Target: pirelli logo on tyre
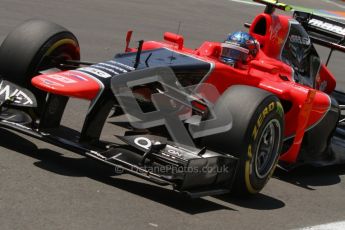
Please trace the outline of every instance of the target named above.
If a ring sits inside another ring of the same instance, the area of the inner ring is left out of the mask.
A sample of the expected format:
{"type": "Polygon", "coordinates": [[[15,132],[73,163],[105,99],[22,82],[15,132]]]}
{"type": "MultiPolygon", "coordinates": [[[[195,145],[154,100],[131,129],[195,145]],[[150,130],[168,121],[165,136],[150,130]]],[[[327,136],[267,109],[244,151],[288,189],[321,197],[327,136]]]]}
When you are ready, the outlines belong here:
{"type": "Polygon", "coordinates": [[[284,110],[280,102],[281,101],[272,101],[257,112],[260,113],[255,115],[256,119],[251,135],[251,139],[248,145],[245,163],[244,180],[246,188],[250,194],[254,194],[260,191],[261,189],[267,182],[272,175],[276,166],[277,162],[279,158],[279,151],[281,144],[273,141],[272,146],[272,151],[275,151],[276,154],[272,155],[272,159],[269,163],[270,167],[263,171],[263,169],[259,169],[258,153],[260,148],[260,144],[264,135],[263,133],[270,124],[275,124],[274,129],[276,130],[272,135],[278,138],[277,141],[281,140],[282,133],[280,133],[282,129],[280,123],[279,125],[279,120],[282,120],[284,116],[284,110]],[[267,120],[271,113],[274,117],[273,119],[267,120]],[[266,126],[263,129],[262,126],[266,126]]]}
{"type": "Polygon", "coordinates": [[[260,128],[261,127],[264,120],[267,115],[276,108],[276,104],[274,101],[267,106],[265,107],[259,116],[258,120],[257,121],[253,130],[252,136],[254,140],[256,139],[258,132],[260,128]]]}
{"type": "Polygon", "coordinates": [[[264,109],[261,113],[257,121],[253,130],[252,136],[254,140],[258,137],[257,136],[259,130],[262,125],[263,122],[267,115],[275,109],[276,109],[278,113],[282,116],[284,115],[284,111],[282,106],[280,102],[273,102],[264,108],[264,109]]]}

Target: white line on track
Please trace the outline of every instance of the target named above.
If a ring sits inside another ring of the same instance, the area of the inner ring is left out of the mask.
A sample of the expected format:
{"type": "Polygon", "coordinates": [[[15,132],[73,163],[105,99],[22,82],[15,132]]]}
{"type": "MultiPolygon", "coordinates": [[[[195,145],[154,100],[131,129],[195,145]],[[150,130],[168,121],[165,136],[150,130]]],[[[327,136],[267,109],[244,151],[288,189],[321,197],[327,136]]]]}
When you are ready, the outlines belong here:
{"type": "Polygon", "coordinates": [[[331,0],[323,0],[326,2],[332,4],[341,8],[345,9],[345,6],[336,2],[335,2],[331,0]]]}
{"type": "MultiPolygon", "coordinates": [[[[263,6],[263,5],[259,3],[253,2],[246,0],[229,0],[227,1],[234,2],[242,3],[250,5],[263,6]]],[[[338,3],[331,0],[323,0],[323,1],[328,3],[339,7],[345,9],[345,5],[341,4],[338,3]]]]}
{"type": "Polygon", "coordinates": [[[300,230],[344,230],[345,228],[345,221],[341,221],[339,222],[334,222],[326,224],[319,225],[315,226],[307,227],[299,229],[300,230]]]}
{"type": "Polygon", "coordinates": [[[227,1],[233,2],[244,3],[245,4],[259,6],[263,6],[263,5],[258,3],[249,1],[247,0],[248,1],[244,0],[229,0],[227,1]]]}
{"type": "MultiPolygon", "coordinates": [[[[263,5],[255,2],[253,2],[246,0],[229,0],[227,1],[242,3],[250,5],[254,5],[261,6],[263,5]]],[[[342,4],[340,4],[334,1],[330,0],[323,0],[323,1],[339,7],[345,9],[345,6],[342,4]]]]}
{"type": "MultiPolygon", "coordinates": [[[[249,0],[250,1],[246,0],[227,0],[230,2],[234,2],[250,5],[258,6],[262,6],[264,5],[254,2],[252,2],[249,0]]],[[[345,9],[345,6],[338,3],[334,2],[330,0],[322,0],[325,2],[336,5],[337,6],[345,9]]],[[[335,19],[340,20],[345,20],[344,17],[332,15],[327,15],[326,17],[335,19]]]]}

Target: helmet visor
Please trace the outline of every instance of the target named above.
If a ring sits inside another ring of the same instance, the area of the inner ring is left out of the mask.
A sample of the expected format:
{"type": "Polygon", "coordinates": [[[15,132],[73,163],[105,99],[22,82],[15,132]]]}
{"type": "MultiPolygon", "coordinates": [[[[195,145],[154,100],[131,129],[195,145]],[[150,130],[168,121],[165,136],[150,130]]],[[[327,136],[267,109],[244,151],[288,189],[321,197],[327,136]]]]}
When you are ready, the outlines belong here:
{"type": "Polygon", "coordinates": [[[239,46],[231,44],[232,43],[223,43],[221,44],[222,50],[221,57],[235,60],[236,61],[240,60],[243,61],[247,61],[248,59],[249,54],[249,50],[239,46]]]}

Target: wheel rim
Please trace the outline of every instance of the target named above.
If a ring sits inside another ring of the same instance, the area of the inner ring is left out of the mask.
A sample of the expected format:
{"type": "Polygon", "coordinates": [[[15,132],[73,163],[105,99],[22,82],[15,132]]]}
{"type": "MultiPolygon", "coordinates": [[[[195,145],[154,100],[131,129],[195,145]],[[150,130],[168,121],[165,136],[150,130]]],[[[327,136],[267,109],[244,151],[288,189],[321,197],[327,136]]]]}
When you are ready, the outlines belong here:
{"type": "Polygon", "coordinates": [[[280,154],[276,154],[279,149],[279,147],[281,136],[281,126],[278,120],[274,119],[267,123],[263,130],[259,139],[255,156],[255,169],[257,176],[261,179],[265,178],[270,172],[274,165],[274,163],[279,155],[280,154]]]}
{"type": "Polygon", "coordinates": [[[34,72],[37,74],[41,71],[46,69],[53,68],[57,68],[62,69],[60,68],[62,67],[57,64],[62,60],[79,60],[80,56],[79,51],[76,50],[78,46],[77,42],[70,38],[66,38],[64,39],[55,41],[46,52],[39,61],[37,65],[37,67],[34,72]]]}
{"type": "Polygon", "coordinates": [[[52,68],[59,68],[60,70],[60,66],[57,64],[57,60],[72,60],[72,56],[66,53],[62,53],[57,56],[54,57],[54,60],[53,58],[48,56],[49,57],[44,57],[40,62],[35,72],[37,72],[37,74],[41,71],[43,71],[52,68]]]}
{"type": "Polygon", "coordinates": [[[40,61],[37,68],[36,72],[37,72],[51,68],[58,68],[57,61],[60,60],[71,60],[73,59],[71,54],[66,51],[62,50],[61,49],[60,51],[61,47],[58,47],[57,49],[52,52],[49,56],[44,56],[40,61]]]}

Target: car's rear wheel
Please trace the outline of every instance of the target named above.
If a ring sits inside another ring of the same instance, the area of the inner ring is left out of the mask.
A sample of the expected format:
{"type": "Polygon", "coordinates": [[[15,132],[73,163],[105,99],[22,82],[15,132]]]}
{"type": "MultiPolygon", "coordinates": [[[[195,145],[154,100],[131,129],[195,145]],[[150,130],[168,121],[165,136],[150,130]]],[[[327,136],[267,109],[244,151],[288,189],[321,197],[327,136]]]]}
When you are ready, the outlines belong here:
{"type": "Polygon", "coordinates": [[[225,132],[205,137],[202,140],[203,144],[216,151],[236,156],[239,159],[237,172],[232,189],[232,192],[239,195],[247,195],[259,193],[272,175],[277,164],[281,150],[283,138],[284,120],[283,122],[284,114],[282,106],[278,98],[273,94],[257,88],[246,86],[233,86],[224,92],[217,102],[214,109],[217,117],[221,119],[225,116],[230,116],[231,113],[233,123],[231,129],[225,132]]]}

